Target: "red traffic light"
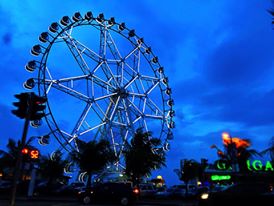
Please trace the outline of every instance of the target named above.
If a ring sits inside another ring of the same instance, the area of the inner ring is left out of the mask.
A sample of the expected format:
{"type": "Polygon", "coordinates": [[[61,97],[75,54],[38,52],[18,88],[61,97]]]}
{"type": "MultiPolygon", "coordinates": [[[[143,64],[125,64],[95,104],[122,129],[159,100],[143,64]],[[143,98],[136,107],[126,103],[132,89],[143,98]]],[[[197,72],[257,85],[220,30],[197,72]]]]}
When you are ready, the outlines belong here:
{"type": "Polygon", "coordinates": [[[25,155],[28,154],[29,151],[28,148],[23,148],[21,151],[21,153],[25,155]]]}
{"type": "Polygon", "coordinates": [[[43,104],[47,101],[47,99],[46,97],[42,97],[37,95],[33,93],[31,97],[31,104],[32,102],[31,107],[30,120],[39,120],[46,115],[44,114],[43,110],[44,111],[46,107],[47,106],[43,104]]]}

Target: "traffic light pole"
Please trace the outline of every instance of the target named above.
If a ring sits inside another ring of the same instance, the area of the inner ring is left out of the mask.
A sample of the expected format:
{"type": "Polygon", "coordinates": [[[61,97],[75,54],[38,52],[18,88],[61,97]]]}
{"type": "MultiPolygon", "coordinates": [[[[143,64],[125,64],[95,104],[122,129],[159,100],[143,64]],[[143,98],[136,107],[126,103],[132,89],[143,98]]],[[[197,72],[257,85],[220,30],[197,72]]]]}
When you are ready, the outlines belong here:
{"type": "Polygon", "coordinates": [[[23,132],[21,142],[22,143],[18,145],[18,150],[19,148],[17,159],[15,168],[14,173],[13,185],[12,190],[10,205],[11,206],[15,206],[16,193],[17,189],[17,182],[20,176],[21,172],[22,161],[23,155],[22,157],[22,152],[21,152],[25,145],[26,141],[27,134],[30,121],[29,119],[29,115],[28,114],[26,119],[25,119],[23,132]]]}

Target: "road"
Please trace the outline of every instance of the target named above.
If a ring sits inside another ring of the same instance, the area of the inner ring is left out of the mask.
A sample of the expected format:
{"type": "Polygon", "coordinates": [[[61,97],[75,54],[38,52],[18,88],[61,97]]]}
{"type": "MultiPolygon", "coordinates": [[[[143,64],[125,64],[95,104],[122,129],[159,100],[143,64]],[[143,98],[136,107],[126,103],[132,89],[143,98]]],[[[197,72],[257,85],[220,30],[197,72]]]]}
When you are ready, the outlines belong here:
{"type": "MultiPolygon", "coordinates": [[[[16,206],[85,206],[77,201],[74,201],[48,200],[17,200],[16,202],[16,206]]],[[[188,201],[188,202],[183,201],[179,200],[148,200],[144,201],[139,201],[133,206],[194,206],[197,205],[193,202],[188,201]]],[[[111,204],[107,203],[109,204],[92,204],[92,206],[117,206],[120,204],[111,204]]],[[[7,200],[0,200],[0,205],[3,206],[9,206],[9,201],[7,200]]]]}

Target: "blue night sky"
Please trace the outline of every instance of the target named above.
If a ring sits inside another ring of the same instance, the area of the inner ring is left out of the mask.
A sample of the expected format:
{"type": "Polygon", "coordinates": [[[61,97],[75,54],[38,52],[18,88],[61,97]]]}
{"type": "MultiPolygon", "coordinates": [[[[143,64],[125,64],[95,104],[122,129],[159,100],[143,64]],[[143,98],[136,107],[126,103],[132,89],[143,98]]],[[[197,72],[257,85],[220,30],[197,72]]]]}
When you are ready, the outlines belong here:
{"type": "MultiPolygon", "coordinates": [[[[274,48],[274,31],[271,25],[271,17],[266,10],[272,8],[271,0],[174,0],[168,1],[160,0],[141,0],[137,1],[115,0],[85,1],[27,0],[23,1],[15,0],[1,0],[0,7],[0,40],[1,44],[0,51],[1,60],[0,65],[1,90],[0,107],[0,148],[4,149],[9,137],[17,139],[21,137],[23,122],[11,114],[12,104],[15,100],[13,95],[25,91],[22,86],[23,82],[31,76],[24,68],[25,64],[32,58],[29,52],[31,47],[37,43],[39,34],[47,29],[52,22],[59,21],[62,16],[67,15],[72,16],[77,10],[84,14],[88,11],[92,11],[95,16],[103,12],[107,18],[114,16],[117,22],[126,22],[127,27],[135,29],[137,34],[144,37],[146,44],[150,45],[164,67],[172,89],[176,112],[174,136],[167,160],[167,167],[154,174],[162,174],[169,184],[173,184],[178,180],[172,169],[179,167],[179,161],[184,158],[193,159],[207,158],[211,161],[217,160],[216,151],[209,148],[213,143],[222,148],[221,133],[226,130],[233,136],[251,139],[253,148],[260,151],[268,147],[270,140],[273,135],[274,119],[274,48]]],[[[43,127],[38,129],[30,128],[29,135],[40,135],[47,130],[43,127]]],[[[47,153],[51,149],[45,148],[41,153],[47,153]]]]}

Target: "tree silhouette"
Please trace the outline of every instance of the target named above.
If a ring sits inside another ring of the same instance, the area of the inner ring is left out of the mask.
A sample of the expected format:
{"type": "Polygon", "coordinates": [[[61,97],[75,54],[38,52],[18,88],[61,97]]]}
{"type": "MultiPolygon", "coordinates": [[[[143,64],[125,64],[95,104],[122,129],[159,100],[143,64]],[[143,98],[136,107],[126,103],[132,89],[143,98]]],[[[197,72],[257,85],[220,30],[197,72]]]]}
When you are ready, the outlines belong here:
{"type": "Polygon", "coordinates": [[[60,151],[56,151],[53,156],[48,155],[46,156],[42,156],[41,160],[40,161],[40,167],[39,172],[41,173],[42,177],[46,179],[47,181],[47,187],[50,188],[54,185],[53,184],[57,182],[58,180],[63,178],[64,176],[64,169],[68,162],[68,160],[67,159],[63,159],[63,155],[60,151]]]}
{"type": "Polygon", "coordinates": [[[192,159],[188,160],[186,158],[183,162],[183,165],[181,169],[181,174],[179,174],[179,176],[180,180],[184,181],[186,185],[186,197],[188,194],[188,185],[189,181],[200,176],[201,169],[201,165],[196,161],[192,159]]]}
{"type": "MultiPolygon", "coordinates": [[[[16,142],[14,139],[10,138],[9,137],[6,147],[7,147],[7,151],[4,150],[0,150],[0,169],[4,176],[8,174],[9,176],[13,175],[13,174],[18,156],[19,150],[19,148],[22,148],[19,145],[21,144],[20,140],[16,142]]],[[[30,137],[32,138],[29,138],[25,145],[25,147],[30,148],[28,149],[33,149],[32,143],[35,137],[30,137]]],[[[25,157],[23,157],[23,164],[29,160],[25,157]]]]}
{"type": "Polygon", "coordinates": [[[93,175],[102,171],[108,164],[113,164],[116,159],[114,153],[111,148],[109,141],[105,140],[106,139],[102,139],[97,142],[96,140],[93,140],[89,142],[85,142],[77,139],[77,143],[79,147],[79,152],[76,152],[72,153],[71,157],[74,162],[79,166],[82,172],[87,172],[88,176],[87,184],[87,188],[91,186],[91,181],[92,175],[93,175]]]}
{"type": "Polygon", "coordinates": [[[165,165],[166,158],[165,153],[160,147],[161,143],[160,139],[154,138],[152,137],[150,132],[143,132],[142,129],[138,129],[130,142],[126,142],[125,148],[123,152],[124,152],[126,170],[125,168],[126,176],[130,177],[134,184],[138,186],[142,177],[151,175],[152,170],[158,169],[165,165]]]}

